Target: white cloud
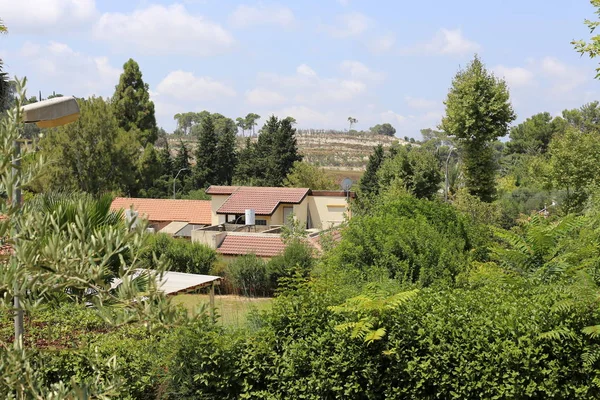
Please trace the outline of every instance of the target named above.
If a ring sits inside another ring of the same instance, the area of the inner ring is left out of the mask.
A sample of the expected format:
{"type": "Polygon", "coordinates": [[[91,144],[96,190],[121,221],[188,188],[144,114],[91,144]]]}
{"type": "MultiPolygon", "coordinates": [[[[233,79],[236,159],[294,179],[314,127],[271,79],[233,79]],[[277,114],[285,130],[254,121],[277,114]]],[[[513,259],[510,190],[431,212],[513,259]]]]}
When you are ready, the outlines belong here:
{"type": "MultiPolygon", "coordinates": [[[[296,73],[292,75],[282,75],[266,73],[259,74],[258,78],[259,82],[259,86],[282,93],[287,99],[293,99],[298,103],[310,105],[322,103],[341,102],[347,102],[356,98],[367,90],[367,86],[363,80],[350,76],[346,78],[337,77],[333,78],[326,78],[318,76],[316,72],[306,64],[301,64],[296,69],[296,73]]],[[[362,70],[355,65],[356,74],[362,70]]]]}
{"type": "Polygon", "coordinates": [[[316,77],[317,75],[317,73],[311,68],[308,65],[304,64],[299,65],[296,70],[298,74],[309,77],[316,77]]]}
{"type": "Polygon", "coordinates": [[[402,51],[402,53],[411,54],[420,54],[453,55],[459,56],[475,52],[481,48],[479,44],[464,37],[461,29],[449,29],[441,28],[430,41],[418,44],[402,51]]]}
{"type": "Polygon", "coordinates": [[[380,118],[381,118],[383,122],[396,123],[403,124],[407,119],[408,118],[404,116],[394,112],[390,110],[384,112],[380,113],[380,118]]]}
{"type": "Polygon", "coordinates": [[[51,42],[43,46],[26,42],[18,53],[18,57],[23,61],[22,71],[30,78],[30,87],[40,88],[49,86],[54,90],[65,95],[74,95],[80,97],[85,97],[93,95],[111,96],[118,81],[121,70],[111,65],[107,57],[97,57],[88,55],[75,51],[66,44],[57,42],[51,42]]]}
{"type": "Polygon", "coordinates": [[[551,57],[545,57],[541,63],[542,71],[551,76],[559,77],[563,77],[569,73],[569,69],[566,65],[555,58],[551,57]]]}
{"type": "Polygon", "coordinates": [[[281,118],[284,118],[290,116],[294,117],[298,122],[298,126],[302,128],[314,128],[325,129],[338,127],[346,121],[341,117],[338,118],[334,112],[330,111],[319,111],[304,105],[296,105],[273,111],[268,114],[273,114],[281,118]]]}
{"type": "Polygon", "coordinates": [[[371,20],[363,14],[356,12],[341,15],[336,18],[336,23],[333,25],[328,25],[324,27],[324,30],[332,36],[336,38],[345,38],[358,36],[365,32],[371,24],[371,20]]]}
{"type": "Polygon", "coordinates": [[[206,56],[224,52],[234,45],[234,39],[230,33],[217,23],[210,21],[199,15],[193,15],[188,12],[183,5],[174,4],[167,7],[160,5],[151,5],[144,9],[137,10],[129,14],[117,13],[106,13],[102,15],[94,30],[95,34],[98,39],[110,41],[117,47],[127,48],[131,50],[131,46],[143,53],[155,55],[160,54],[180,54],[206,56]]]}
{"type": "Polygon", "coordinates": [[[384,53],[390,51],[393,47],[396,41],[395,34],[389,33],[384,35],[378,36],[368,41],[367,45],[370,50],[375,53],[384,53]]]}
{"type": "Polygon", "coordinates": [[[169,73],[157,86],[157,97],[167,96],[177,100],[192,101],[196,102],[201,101],[209,101],[221,99],[227,97],[233,97],[237,94],[233,88],[222,82],[216,81],[209,77],[196,77],[193,73],[180,70],[176,70],[169,73]]]}
{"type": "Polygon", "coordinates": [[[550,80],[551,85],[551,92],[554,94],[565,94],[573,91],[585,83],[590,79],[590,75],[587,75],[585,71],[579,68],[567,65],[555,58],[551,57],[546,57],[541,60],[540,67],[543,74],[550,80]]]}
{"type": "Polygon", "coordinates": [[[77,29],[88,27],[91,20],[97,13],[94,0],[0,0],[0,15],[3,21],[12,33],[33,34],[42,34],[71,31],[77,29]]]}
{"type": "Polygon", "coordinates": [[[239,5],[229,17],[229,23],[237,28],[245,28],[258,25],[274,25],[282,27],[288,27],[294,23],[294,13],[288,8],[274,5],[266,6],[262,4],[258,6],[239,5]]]}
{"type": "Polygon", "coordinates": [[[245,98],[247,103],[251,105],[262,106],[268,106],[281,104],[285,102],[286,98],[277,92],[270,90],[262,88],[256,88],[246,92],[245,98]]]}
{"type": "Polygon", "coordinates": [[[382,73],[373,71],[368,67],[361,62],[349,60],[346,60],[341,63],[340,67],[343,72],[350,75],[352,78],[357,79],[376,81],[380,81],[383,80],[384,76],[382,73]]]}
{"type": "Polygon", "coordinates": [[[442,102],[438,102],[421,98],[416,98],[408,96],[407,97],[406,95],[405,100],[408,106],[414,109],[430,109],[440,105],[441,103],[442,102]]]}
{"type": "Polygon", "coordinates": [[[534,76],[533,72],[528,69],[520,67],[507,67],[503,65],[498,65],[492,69],[495,74],[499,77],[505,79],[509,87],[513,88],[531,85],[534,81],[534,76]]]}

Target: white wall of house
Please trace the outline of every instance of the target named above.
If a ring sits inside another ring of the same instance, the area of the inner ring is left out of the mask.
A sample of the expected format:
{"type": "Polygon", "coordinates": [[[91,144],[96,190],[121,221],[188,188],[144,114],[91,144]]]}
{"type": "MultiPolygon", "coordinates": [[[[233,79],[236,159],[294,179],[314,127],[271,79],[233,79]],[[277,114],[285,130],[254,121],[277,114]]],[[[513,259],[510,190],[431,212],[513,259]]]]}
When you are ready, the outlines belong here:
{"type": "Polygon", "coordinates": [[[212,225],[217,225],[225,223],[225,217],[227,216],[221,214],[217,214],[217,210],[222,206],[229,197],[229,195],[211,195],[211,207],[212,225]]]}
{"type": "Polygon", "coordinates": [[[341,224],[345,219],[345,215],[348,211],[346,200],[344,197],[334,196],[308,196],[308,209],[310,213],[310,218],[312,222],[311,228],[315,228],[324,230],[341,224]]]}

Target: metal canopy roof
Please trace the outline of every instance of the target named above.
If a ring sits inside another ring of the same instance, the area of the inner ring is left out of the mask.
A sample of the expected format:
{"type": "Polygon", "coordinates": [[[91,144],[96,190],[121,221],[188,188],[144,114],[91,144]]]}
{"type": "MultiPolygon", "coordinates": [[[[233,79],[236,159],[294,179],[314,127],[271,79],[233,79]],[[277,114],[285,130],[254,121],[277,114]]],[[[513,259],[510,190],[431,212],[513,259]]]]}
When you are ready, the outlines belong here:
{"type": "MultiPolygon", "coordinates": [[[[159,285],[161,291],[168,295],[171,295],[195,290],[209,285],[213,283],[218,284],[222,278],[218,276],[203,275],[168,271],[163,274],[163,275],[159,285]]],[[[121,279],[114,279],[110,287],[116,288],[121,283],[121,279]]]]}
{"type": "Polygon", "coordinates": [[[160,288],[168,295],[190,291],[206,286],[214,282],[219,282],[222,278],[218,276],[203,275],[168,271],[164,273],[163,277],[160,284],[160,288]]]}

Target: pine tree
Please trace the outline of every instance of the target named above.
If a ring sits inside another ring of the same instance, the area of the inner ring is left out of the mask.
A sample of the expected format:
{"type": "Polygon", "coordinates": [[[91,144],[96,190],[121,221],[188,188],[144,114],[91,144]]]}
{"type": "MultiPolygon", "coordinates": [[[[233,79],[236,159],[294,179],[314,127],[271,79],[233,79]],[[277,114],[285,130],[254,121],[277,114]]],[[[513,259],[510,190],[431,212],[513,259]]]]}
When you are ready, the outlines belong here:
{"type": "Polygon", "coordinates": [[[124,71],[121,75],[113,97],[113,105],[119,126],[127,131],[134,130],[139,141],[144,146],[149,143],[153,144],[157,138],[158,131],[156,123],[154,103],[150,100],[148,84],[144,83],[139,66],[133,59],[129,59],[123,66],[124,71]]]}
{"type": "Polygon", "coordinates": [[[297,143],[295,136],[296,131],[289,119],[283,119],[279,122],[279,126],[273,141],[273,145],[271,155],[274,159],[275,168],[273,172],[273,183],[277,186],[283,185],[285,179],[293,167],[295,162],[302,161],[302,157],[298,154],[297,143]]]}
{"type": "Polygon", "coordinates": [[[155,148],[152,144],[147,144],[141,157],[138,162],[138,167],[139,185],[143,193],[147,192],[148,190],[152,188],[155,182],[163,173],[159,155],[155,148]]]}
{"type": "Polygon", "coordinates": [[[166,141],[165,146],[161,150],[159,154],[159,161],[161,165],[163,175],[172,176],[174,167],[174,162],[170,152],[168,141],[166,141]]]}
{"type": "Polygon", "coordinates": [[[217,161],[216,179],[214,183],[224,185],[230,185],[233,179],[233,175],[238,162],[238,158],[236,150],[236,133],[237,129],[234,122],[230,119],[226,118],[223,127],[218,133],[218,140],[216,149],[217,161]]]}
{"type": "Polygon", "coordinates": [[[257,160],[257,155],[256,144],[251,142],[250,137],[247,137],[245,143],[245,147],[240,151],[234,177],[234,182],[241,185],[254,186],[258,185],[256,176],[258,176],[257,168],[260,164],[257,160]]]}
{"type": "Polygon", "coordinates": [[[369,157],[365,172],[359,182],[359,187],[355,210],[360,213],[364,213],[368,211],[379,192],[380,188],[378,177],[378,172],[380,169],[386,158],[383,147],[380,143],[379,145],[375,147],[373,152],[369,157]]]}
{"type": "Polygon", "coordinates": [[[209,115],[202,119],[198,140],[198,145],[195,156],[196,158],[196,165],[194,171],[194,179],[197,188],[204,188],[217,181],[217,171],[218,167],[217,146],[218,140],[212,115],[209,115]]]}

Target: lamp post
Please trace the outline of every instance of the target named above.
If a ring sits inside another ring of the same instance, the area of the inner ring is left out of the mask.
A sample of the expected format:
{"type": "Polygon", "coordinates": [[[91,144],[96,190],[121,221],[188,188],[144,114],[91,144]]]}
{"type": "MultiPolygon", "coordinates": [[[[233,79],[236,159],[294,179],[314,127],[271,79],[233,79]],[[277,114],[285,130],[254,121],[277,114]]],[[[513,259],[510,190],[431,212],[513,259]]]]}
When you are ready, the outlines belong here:
{"type": "MultiPolygon", "coordinates": [[[[35,123],[39,127],[44,128],[61,126],[77,120],[79,116],[79,107],[74,97],[58,97],[46,100],[24,106],[21,109],[23,123],[35,123]]],[[[14,288],[15,292],[13,302],[15,309],[14,323],[15,343],[19,343],[23,335],[23,311],[20,304],[20,300],[17,294],[18,288],[18,282],[15,282],[14,288]]],[[[14,155],[12,172],[14,177],[17,176],[21,167],[21,141],[16,139],[13,143],[14,155]]],[[[22,198],[20,182],[16,181],[17,184],[13,194],[12,202],[20,207],[22,198]]]]}
{"type": "Polygon", "coordinates": [[[182,171],[187,170],[189,169],[187,168],[183,168],[179,170],[176,175],[173,182],[173,199],[177,198],[176,197],[175,188],[177,178],[182,171]]]}
{"type": "Polygon", "coordinates": [[[444,198],[446,203],[448,200],[449,181],[448,174],[448,168],[449,160],[453,150],[454,150],[454,147],[450,146],[449,151],[449,152],[445,165],[445,189],[444,198]]]}

